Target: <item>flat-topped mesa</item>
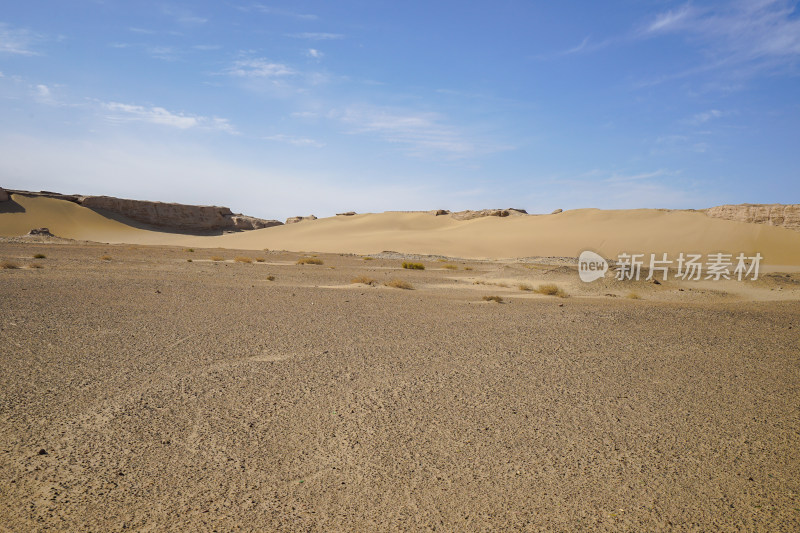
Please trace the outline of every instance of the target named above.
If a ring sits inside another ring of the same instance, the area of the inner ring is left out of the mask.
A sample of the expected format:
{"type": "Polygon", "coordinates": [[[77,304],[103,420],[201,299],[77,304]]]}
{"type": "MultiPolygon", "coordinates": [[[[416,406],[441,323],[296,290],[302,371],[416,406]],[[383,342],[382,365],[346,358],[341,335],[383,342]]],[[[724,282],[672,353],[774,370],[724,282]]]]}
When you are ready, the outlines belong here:
{"type": "Polygon", "coordinates": [[[725,205],[709,208],[703,211],[711,217],[743,222],[766,224],[800,231],[800,204],[741,204],[737,205],[725,205]]]}
{"type": "Polygon", "coordinates": [[[4,201],[4,195],[15,194],[33,197],[42,197],[72,202],[90,209],[123,216],[137,222],[151,226],[168,230],[195,232],[237,231],[252,230],[282,225],[282,222],[275,220],[267,220],[234,213],[227,207],[191,205],[139,200],[124,199],[106,196],[90,196],[54,193],[49,191],[41,191],[35,192],[19,190],[0,190],[0,201],[4,201]]]}
{"type": "Polygon", "coordinates": [[[189,231],[208,231],[227,230],[231,231],[259,229],[283,224],[279,221],[273,220],[266,220],[233,213],[226,207],[191,205],[124,199],[105,196],[85,196],[78,198],[77,203],[85,207],[96,210],[103,210],[122,215],[141,223],[161,227],[189,231]]]}

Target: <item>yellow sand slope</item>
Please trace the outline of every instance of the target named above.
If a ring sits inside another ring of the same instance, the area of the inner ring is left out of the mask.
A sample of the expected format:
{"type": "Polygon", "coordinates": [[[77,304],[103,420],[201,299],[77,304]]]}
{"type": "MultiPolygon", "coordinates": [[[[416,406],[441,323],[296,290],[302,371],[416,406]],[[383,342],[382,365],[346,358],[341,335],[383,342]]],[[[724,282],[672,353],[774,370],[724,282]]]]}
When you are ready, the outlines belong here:
{"type": "Polygon", "coordinates": [[[13,199],[25,209],[24,213],[0,212],[0,236],[15,236],[27,233],[31,228],[46,227],[59,237],[114,243],[150,244],[247,249],[277,249],[368,254],[388,250],[408,253],[435,254],[468,258],[506,258],[536,256],[576,256],[587,248],[612,259],[620,253],[667,253],[674,257],[680,252],[705,254],[718,252],[754,254],[759,251],[769,265],[800,266],[800,232],[776,227],[710,218],[702,213],[646,209],[632,210],[579,209],[552,215],[509,217],[505,218],[489,217],[457,222],[449,216],[435,216],[425,213],[401,213],[393,212],[330,218],[220,236],[190,236],[137,229],[67,201],[14,195],[13,199]]]}

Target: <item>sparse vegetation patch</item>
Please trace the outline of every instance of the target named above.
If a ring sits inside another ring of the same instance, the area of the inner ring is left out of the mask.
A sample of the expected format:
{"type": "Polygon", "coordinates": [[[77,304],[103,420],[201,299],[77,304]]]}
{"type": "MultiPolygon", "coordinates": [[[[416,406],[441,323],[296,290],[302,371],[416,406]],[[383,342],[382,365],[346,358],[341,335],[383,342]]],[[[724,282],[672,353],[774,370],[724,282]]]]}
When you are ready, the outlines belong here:
{"type": "Polygon", "coordinates": [[[561,298],[565,298],[568,296],[566,292],[557,285],[552,283],[547,284],[543,284],[538,286],[534,291],[539,294],[550,296],[556,296],[561,298]]]}
{"type": "Polygon", "coordinates": [[[424,264],[419,263],[407,262],[403,262],[402,264],[402,268],[407,269],[420,270],[424,270],[425,268],[424,264]]]}
{"type": "Polygon", "coordinates": [[[402,280],[397,279],[393,279],[384,283],[385,286],[389,287],[409,290],[413,290],[414,286],[410,283],[402,280]]]}
{"type": "Polygon", "coordinates": [[[315,265],[322,265],[323,261],[320,259],[313,257],[304,257],[297,260],[297,264],[300,265],[304,265],[308,264],[315,265]]]}
{"type": "Polygon", "coordinates": [[[217,262],[225,261],[224,257],[218,256],[213,256],[209,259],[212,261],[217,262]]]}
{"type": "Polygon", "coordinates": [[[111,261],[112,259],[113,258],[109,255],[104,255],[100,257],[100,260],[105,261],[111,261]]]}
{"type": "Polygon", "coordinates": [[[34,260],[35,259],[42,259],[46,258],[46,255],[41,253],[37,253],[33,255],[34,260]]]}
{"type": "Polygon", "coordinates": [[[239,256],[234,259],[236,263],[237,262],[250,264],[254,261],[249,257],[239,256]]]}
{"type": "Polygon", "coordinates": [[[483,296],[482,300],[489,302],[503,303],[503,298],[497,295],[486,295],[488,296],[483,296]]]}
{"type": "Polygon", "coordinates": [[[370,277],[362,275],[352,279],[351,282],[353,284],[361,284],[372,285],[376,284],[376,280],[370,277]]]}

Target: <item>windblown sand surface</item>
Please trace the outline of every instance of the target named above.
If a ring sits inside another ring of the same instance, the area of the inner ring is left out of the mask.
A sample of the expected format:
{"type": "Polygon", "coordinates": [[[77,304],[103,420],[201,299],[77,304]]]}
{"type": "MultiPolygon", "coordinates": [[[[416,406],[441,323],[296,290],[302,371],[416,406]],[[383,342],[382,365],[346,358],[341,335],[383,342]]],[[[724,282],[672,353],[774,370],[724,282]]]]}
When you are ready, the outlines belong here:
{"type": "Polygon", "coordinates": [[[301,531],[472,530],[699,530],[797,531],[800,527],[800,274],[770,274],[749,285],[733,284],[578,282],[573,267],[487,261],[425,262],[426,271],[401,270],[399,260],[320,254],[323,265],[296,265],[297,253],[68,244],[0,243],[0,260],[12,260],[24,268],[0,271],[0,530],[301,531]],[[518,289],[520,282],[533,286],[555,282],[572,295],[564,300],[518,289]],[[415,290],[390,289],[380,283],[397,278],[414,284],[415,290]],[[236,255],[265,258],[263,263],[235,263],[236,255]],[[357,275],[375,278],[377,285],[350,284],[357,275]],[[505,303],[483,302],[487,295],[500,295],[505,303]],[[624,298],[633,290],[643,299],[624,298]]]}
{"type": "Polygon", "coordinates": [[[23,212],[0,212],[0,236],[23,235],[33,228],[47,227],[58,237],[101,242],[226,248],[252,250],[275,249],[367,254],[390,250],[406,253],[433,254],[470,258],[561,257],[577,257],[583,250],[591,249],[606,257],[615,257],[620,253],[667,253],[674,258],[680,253],[761,253],[767,266],[800,266],[800,232],[766,225],[715,219],[698,212],[643,209],[622,211],[587,209],[569,211],[554,215],[508,217],[490,217],[461,221],[445,216],[437,217],[427,213],[382,213],[330,218],[221,236],[190,236],[139,229],[91,210],[63,200],[13,195],[23,212]]]}

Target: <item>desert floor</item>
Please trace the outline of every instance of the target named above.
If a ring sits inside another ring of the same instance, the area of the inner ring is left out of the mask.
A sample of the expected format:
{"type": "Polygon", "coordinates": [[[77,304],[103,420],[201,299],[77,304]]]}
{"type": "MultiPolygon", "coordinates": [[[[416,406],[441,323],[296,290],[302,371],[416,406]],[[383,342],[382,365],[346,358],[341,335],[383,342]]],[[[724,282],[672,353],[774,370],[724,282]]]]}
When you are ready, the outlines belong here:
{"type": "Polygon", "coordinates": [[[0,257],[23,268],[0,270],[0,530],[164,531],[609,530],[717,530],[798,531],[800,518],[800,274],[768,274],[757,282],[720,284],[579,283],[573,266],[425,259],[425,271],[403,270],[400,258],[321,254],[322,265],[296,265],[304,254],[116,245],[6,242],[0,243],[0,257]],[[571,295],[562,299],[517,288],[555,282],[571,295]],[[414,291],[382,286],[393,278],[412,283],[414,291]],[[376,285],[350,283],[357,275],[375,278],[376,285]],[[502,296],[503,304],[482,300],[488,294],[502,296]],[[239,254],[264,262],[234,262],[239,254]]]}

